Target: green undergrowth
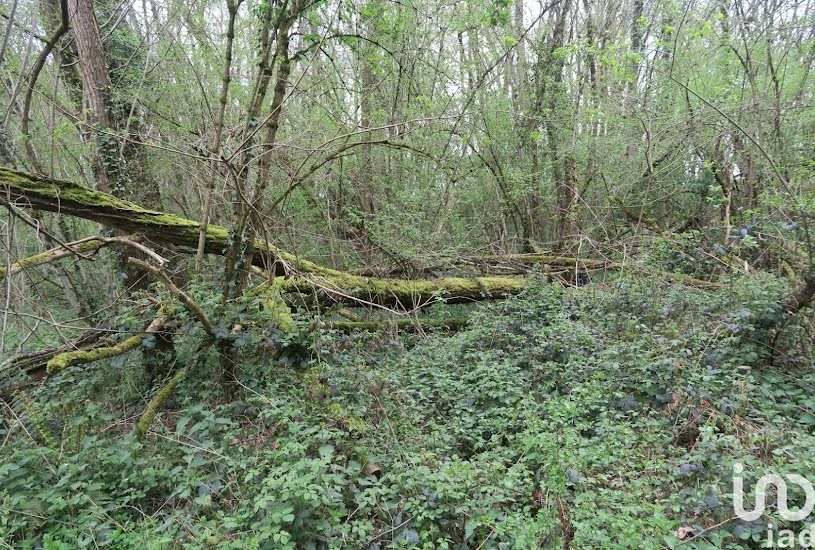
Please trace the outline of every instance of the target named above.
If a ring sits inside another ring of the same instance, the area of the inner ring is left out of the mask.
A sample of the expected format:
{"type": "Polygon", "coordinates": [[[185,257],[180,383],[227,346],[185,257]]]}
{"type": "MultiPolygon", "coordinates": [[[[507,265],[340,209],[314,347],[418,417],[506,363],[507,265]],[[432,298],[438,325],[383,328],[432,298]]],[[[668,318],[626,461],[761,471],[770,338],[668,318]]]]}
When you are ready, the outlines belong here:
{"type": "MultiPolygon", "coordinates": [[[[814,479],[815,371],[803,329],[791,326],[779,337],[773,330],[781,313],[776,301],[786,290],[772,278],[733,281],[728,288],[712,293],[662,281],[624,278],[571,290],[541,283],[506,301],[473,306],[467,330],[398,336],[376,333],[300,332],[288,336],[256,326],[242,351],[241,388],[235,401],[224,404],[213,353],[200,358],[200,367],[186,375],[144,439],[133,436],[133,425],[150,397],[138,351],[110,362],[65,369],[40,389],[19,397],[0,434],[0,537],[8,546],[27,548],[111,547],[116,548],[563,548],[565,539],[575,549],[658,548],[759,548],[772,513],[750,524],[733,518],[731,476],[734,462],[745,463],[749,481],[767,472],[796,472],[814,479]]],[[[179,366],[200,352],[194,339],[178,337],[179,366]]]]}

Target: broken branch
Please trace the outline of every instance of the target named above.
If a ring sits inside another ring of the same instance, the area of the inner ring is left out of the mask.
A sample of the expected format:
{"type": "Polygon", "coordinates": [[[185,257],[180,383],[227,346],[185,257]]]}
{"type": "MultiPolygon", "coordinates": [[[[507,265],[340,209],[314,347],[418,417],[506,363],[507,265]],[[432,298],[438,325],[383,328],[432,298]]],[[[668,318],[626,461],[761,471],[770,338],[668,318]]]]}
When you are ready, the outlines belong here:
{"type": "MultiPolygon", "coordinates": [[[[10,268],[7,273],[5,268],[0,268],[0,279],[8,276],[12,276],[31,268],[55,262],[64,258],[84,253],[91,254],[108,245],[116,245],[132,247],[140,251],[160,264],[165,264],[167,260],[149,248],[139,243],[143,236],[139,235],[129,235],[120,237],[105,237],[95,236],[75,241],[17,261],[11,264],[10,268]]],[[[83,259],[90,259],[84,256],[79,256],[83,259]]]]}
{"type": "Polygon", "coordinates": [[[58,372],[70,366],[84,364],[121,355],[138,347],[146,336],[159,332],[169,320],[168,316],[158,315],[142,333],[130,337],[112,346],[95,348],[90,350],[79,350],[60,353],[49,360],[46,366],[49,374],[58,372]]]}
{"type": "Polygon", "coordinates": [[[183,291],[175,285],[163,271],[137,258],[129,257],[127,262],[133,265],[156,276],[168,289],[174,296],[178,299],[199,319],[208,335],[214,336],[214,328],[208,317],[197,303],[193,300],[183,291]]]}

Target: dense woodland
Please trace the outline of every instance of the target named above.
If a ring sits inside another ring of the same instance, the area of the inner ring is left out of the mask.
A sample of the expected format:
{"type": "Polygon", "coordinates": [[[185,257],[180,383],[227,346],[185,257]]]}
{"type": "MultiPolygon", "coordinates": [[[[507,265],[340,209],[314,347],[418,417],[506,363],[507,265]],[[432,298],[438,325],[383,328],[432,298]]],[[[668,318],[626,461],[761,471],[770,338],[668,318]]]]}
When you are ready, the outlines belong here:
{"type": "MultiPolygon", "coordinates": [[[[750,522],[734,513],[734,465],[744,465],[746,484],[767,473],[815,477],[815,241],[815,1],[793,0],[4,0],[0,4],[0,318],[0,546],[10,548],[185,548],[716,549],[785,547],[780,530],[803,531],[814,519],[785,519],[774,492],[765,513],[750,522]]],[[[806,494],[790,487],[790,506],[804,506],[806,494]]]]}

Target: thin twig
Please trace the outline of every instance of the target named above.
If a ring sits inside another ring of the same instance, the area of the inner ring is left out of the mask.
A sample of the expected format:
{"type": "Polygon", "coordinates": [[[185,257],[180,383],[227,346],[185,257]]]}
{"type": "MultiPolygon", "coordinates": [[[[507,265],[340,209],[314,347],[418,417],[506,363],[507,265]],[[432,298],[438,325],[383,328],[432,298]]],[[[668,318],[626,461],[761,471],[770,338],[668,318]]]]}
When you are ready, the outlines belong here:
{"type": "Polygon", "coordinates": [[[205,330],[210,336],[214,337],[215,333],[214,328],[208,317],[197,303],[173,283],[169,277],[162,270],[134,257],[129,257],[127,261],[133,265],[156,276],[168,289],[172,294],[186,305],[190,310],[201,322],[205,330]]]}

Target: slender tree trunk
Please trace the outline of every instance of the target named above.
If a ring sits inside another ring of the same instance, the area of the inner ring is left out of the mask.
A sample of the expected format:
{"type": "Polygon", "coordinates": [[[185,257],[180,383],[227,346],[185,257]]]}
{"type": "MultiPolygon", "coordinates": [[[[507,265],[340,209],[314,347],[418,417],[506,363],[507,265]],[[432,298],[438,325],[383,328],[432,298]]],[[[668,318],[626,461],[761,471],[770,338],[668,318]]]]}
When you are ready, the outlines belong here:
{"type": "Polygon", "coordinates": [[[97,20],[93,8],[92,0],[68,0],[69,17],[78,54],[84,94],[88,107],[88,122],[96,131],[95,170],[98,188],[105,192],[109,192],[117,196],[124,196],[125,191],[120,181],[120,166],[121,162],[118,145],[111,134],[114,130],[111,120],[109,107],[111,84],[97,20]]]}
{"type": "Polygon", "coordinates": [[[569,150],[571,146],[573,113],[568,99],[564,82],[564,59],[556,53],[565,44],[567,19],[571,8],[571,0],[565,0],[556,18],[550,42],[546,48],[541,71],[543,78],[543,89],[538,91],[548,96],[549,113],[546,122],[548,147],[555,187],[557,210],[557,231],[555,243],[556,250],[568,249],[568,241],[577,234],[577,220],[575,211],[579,197],[578,182],[575,160],[569,150]]]}
{"type": "MultiPolygon", "coordinates": [[[[299,8],[299,1],[291,7],[291,11],[279,16],[280,25],[277,30],[277,46],[274,57],[279,60],[270,112],[265,121],[266,134],[261,146],[257,181],[252,193],[244,192],[239,208],[234,233],[234,242],[227,255],[224,282],[224,295],[225,301],[240,294],[248,278],[248,266],[252,263],[255,253],[255,239],[259,235],[263,225],[262,212],[264,195],[270,180],[281,114],[288,87],[288,80],[291,68],[289,53],[290,30],[299,8]]],[[[267,78],[265,72],[260,78],[267,78]]]]}
{"type": "MultiPolygon", "coordinates": [[[[373,99],[375,83],[371,57],[372,53],[371,48],[363,48],[360,61],[361,65],[360,116],[360,129],[370,129],[372,125],[373,99]]],[[[374,196],[372,188],[373,163],[372,154],[372,145],[369,143],[362,146],[361,161],[359,165],[359,184],[357,188],[357,200],[365,220],[370,219],[374,212],[374,196]]],[[[372,132],[364,133],[362,139],[369,141],[373,138],[372,132]]]]}
{"type": "Polygon", "coordinates": [[[201,229],[195,263],[195,273],[200,273],[205,250],[207,228],[211,214],[211,206],[220,162],[216,159],[220,154],[225,112],[228,99],[229,87],[231,79],[231,71],[236,18],[238,9],[242,0],[228,0],[227,5],[229,16],[226,37],[226,49],[220,96],[214,126],[214,134],[210,152],[216,158],[212,160],[203,209],[201,229]]]}

